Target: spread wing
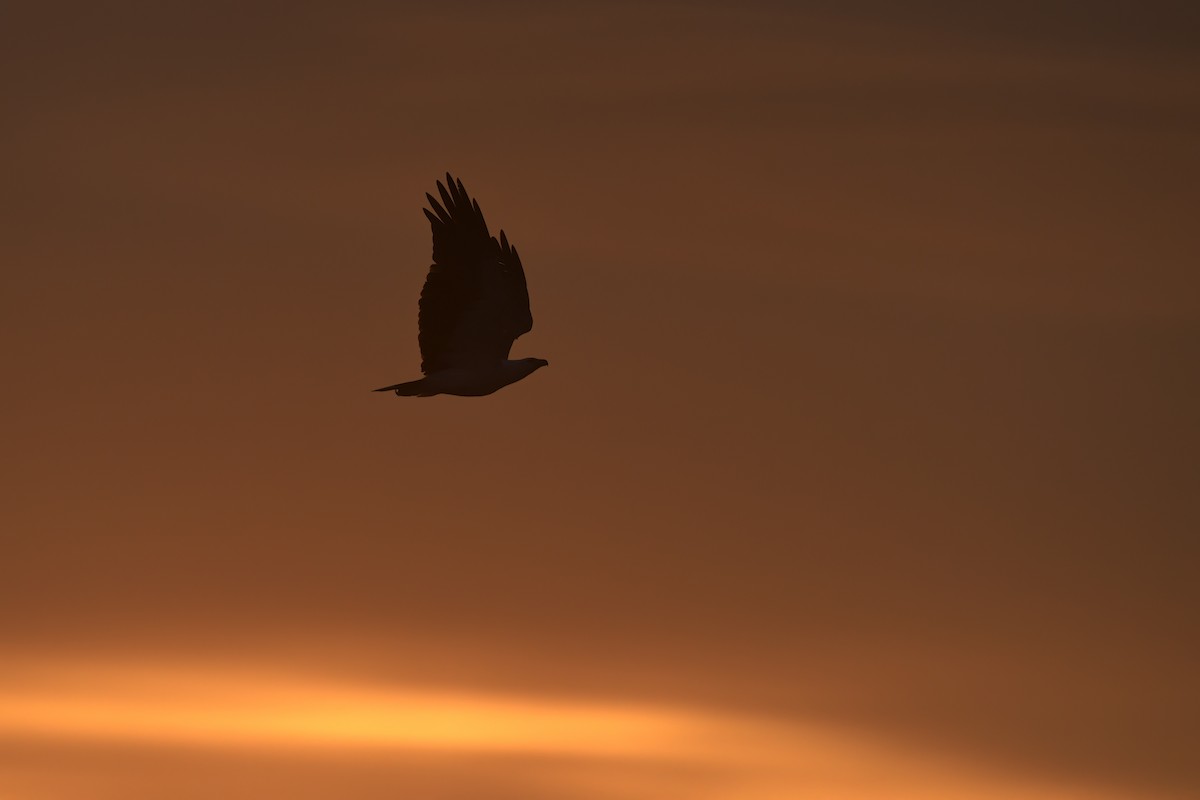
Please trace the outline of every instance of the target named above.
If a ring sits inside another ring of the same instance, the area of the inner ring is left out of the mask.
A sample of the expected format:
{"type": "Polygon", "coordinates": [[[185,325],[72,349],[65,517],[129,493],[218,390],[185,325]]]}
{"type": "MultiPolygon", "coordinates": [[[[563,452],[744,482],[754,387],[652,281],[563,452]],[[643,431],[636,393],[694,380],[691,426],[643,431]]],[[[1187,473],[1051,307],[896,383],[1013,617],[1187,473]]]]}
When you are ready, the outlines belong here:
{"type": "Polygon", "coordinates": [[[420,296],[419,310],[419,340],[423,373],[428,374],[452,367],[468,367],[507,358],[514,340],[532,328],[527,285],[517,250],[510,246],[502,230],[499,240],[491,236],[478,203],[470,198],[461,182],[446,174],[446,184],[437,183],[441,203],[430,194],[426,195],[432,210],[423,209],[432,226],[433,261],[420,296]]]}

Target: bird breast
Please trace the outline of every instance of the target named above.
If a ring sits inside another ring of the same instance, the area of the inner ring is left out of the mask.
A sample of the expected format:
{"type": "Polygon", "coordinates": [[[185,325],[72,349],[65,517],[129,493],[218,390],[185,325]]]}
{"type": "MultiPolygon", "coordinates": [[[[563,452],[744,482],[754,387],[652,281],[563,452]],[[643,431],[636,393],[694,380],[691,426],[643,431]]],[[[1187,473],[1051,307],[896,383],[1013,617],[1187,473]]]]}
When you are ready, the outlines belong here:
{"type": "Polygon", "coordinates": [[[436,393],[463,396],[478,396],[490,394],[507,385],[523,378],[526,374],[521,363],[512,361],[502,361],[494,364],[471,368],[454,368],[440,371],[425,377],[426,385],[436,393]]]}

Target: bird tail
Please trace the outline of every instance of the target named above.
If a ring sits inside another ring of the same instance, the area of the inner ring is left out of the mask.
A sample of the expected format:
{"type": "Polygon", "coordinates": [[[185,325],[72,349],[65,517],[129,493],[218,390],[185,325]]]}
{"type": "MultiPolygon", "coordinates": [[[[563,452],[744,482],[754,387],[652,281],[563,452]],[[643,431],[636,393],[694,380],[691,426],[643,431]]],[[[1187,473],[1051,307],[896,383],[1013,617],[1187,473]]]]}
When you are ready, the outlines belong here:
{"type": "Polygon", "coordinates": [[[373,390],[379,392],[394,391],[397,396],[421,396],[425,389],[425,379],[418,379],[418,380],[401,383],[373,390]]]}

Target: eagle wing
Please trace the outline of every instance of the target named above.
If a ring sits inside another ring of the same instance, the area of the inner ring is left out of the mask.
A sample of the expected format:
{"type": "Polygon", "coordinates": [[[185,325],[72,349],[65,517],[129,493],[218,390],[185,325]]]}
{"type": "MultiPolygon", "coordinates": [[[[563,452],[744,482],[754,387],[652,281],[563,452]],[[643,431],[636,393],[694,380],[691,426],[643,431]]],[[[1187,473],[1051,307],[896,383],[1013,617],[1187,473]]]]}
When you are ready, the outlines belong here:
{"type": "Polygon", "coordinates": [[[450,368],[467,368],[506,359],[515,339],[533,328],[527,286],[520,257],[501,230],[499,240],[491,236],[478,203],[470,198],[461,181],[447,173],[445,186],[440,180],[437,185],[441,203],[429,194],[425,195],[432,209],[423,209],[432,226],[433,258],[419,301],[419,341],[424,375],[450,368]]]}

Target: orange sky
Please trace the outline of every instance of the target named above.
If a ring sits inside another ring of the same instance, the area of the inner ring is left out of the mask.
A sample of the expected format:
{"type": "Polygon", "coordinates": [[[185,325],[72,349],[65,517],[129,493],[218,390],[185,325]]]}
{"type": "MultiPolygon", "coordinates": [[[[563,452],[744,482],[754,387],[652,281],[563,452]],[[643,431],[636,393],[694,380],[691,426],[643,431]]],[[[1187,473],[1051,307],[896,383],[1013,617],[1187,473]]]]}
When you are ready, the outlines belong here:
{"type": "Polygon", "coordinates": [[[1200,19],[1186,2],[941,4],[759,2],[733,4],[221,3],[8,4],[0,16],[3,178],[0,182],[0,342],[8,388],[0,397],[0,653],[0,797],[21,800],[308,797],[555,798],[1175,798],[1200,791],[1196,537],[1200,524],[1200,303],[1196,211],[1200,197],[1200,19]],[[536,325],[513,353],[550,359],[551,367],[487,399],[402,400],[368,390],[417,376],[416,299],[431,254],[422,194],[449,168],[522,250],[536,325]]]}

